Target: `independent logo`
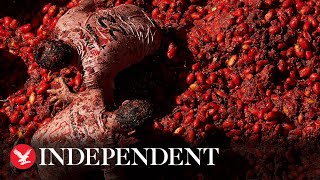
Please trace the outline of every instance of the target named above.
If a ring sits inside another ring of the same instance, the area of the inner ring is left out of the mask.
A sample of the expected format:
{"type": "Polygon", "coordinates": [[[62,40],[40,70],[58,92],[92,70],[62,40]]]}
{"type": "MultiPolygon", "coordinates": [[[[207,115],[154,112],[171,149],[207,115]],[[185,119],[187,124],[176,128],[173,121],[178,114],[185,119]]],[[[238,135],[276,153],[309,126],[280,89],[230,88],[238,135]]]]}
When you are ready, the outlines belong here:
{"type": "Polygon", "coordinates": [[[17,168],[18,169],[27,169],[31,167],[35,162],[36,158],[36,154],[34,150],[31,146],[24,144],[19,144],[13,148],[10,154],[10,160],[13,166],[17,168]]]}

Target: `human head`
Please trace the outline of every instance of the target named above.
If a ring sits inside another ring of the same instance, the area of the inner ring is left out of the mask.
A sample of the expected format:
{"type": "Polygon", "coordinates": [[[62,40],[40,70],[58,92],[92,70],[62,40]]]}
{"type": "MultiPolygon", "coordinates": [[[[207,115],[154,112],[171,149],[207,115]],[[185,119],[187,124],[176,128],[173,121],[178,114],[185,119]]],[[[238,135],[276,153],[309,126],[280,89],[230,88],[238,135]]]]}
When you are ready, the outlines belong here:
{"type": "Polygon", "coordinates": [[[50,69],[58,69],[62,68],[71,60],[72,56],[72,47],[66,44],[61,41],[53,40],[45,40],[36,45],[36,46],[34,50],[34,54],[35,58],[36,61],[41,68],[50,69]]]}
{"type": "Polygon", "coordinates": [[[115,111],[115,121],[117,122],[119,131],[128,132],[133,131],[140,127],[143,124],[152,117],[153,112],[153,108],[150,102],[149,102],[145,100],[129,100],[124,103],[120,106],[118,110],[115,111]]]}

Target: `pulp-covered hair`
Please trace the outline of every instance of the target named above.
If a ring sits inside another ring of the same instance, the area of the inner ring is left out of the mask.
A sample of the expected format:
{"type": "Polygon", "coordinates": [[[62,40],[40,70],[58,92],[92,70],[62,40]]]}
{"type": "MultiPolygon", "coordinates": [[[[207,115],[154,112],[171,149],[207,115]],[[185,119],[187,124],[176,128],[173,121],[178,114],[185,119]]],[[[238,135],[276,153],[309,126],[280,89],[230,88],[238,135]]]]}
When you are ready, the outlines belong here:
{"type": "Polygon", "coordinates": [[[142,124],[152,117],[153,111],[153,107],[150,102],[149,102],[145,100],[129,100],[129,101],[125,103],[115,112],[116,116],[115,118],[116,120],[119,124],[119,131],[126,131],[126,132],[134,130],[141,126],[142,124]]]}
{"type": "Polygon", "coordinates": [[[72,56],[72,47],[66,44],[61,41],[53,40],[46,40],[41,42],[35,47],[34,52],[35,59],[39,66],[46,69],[58,69],[62,68],[71,60],[72,56]]]}

